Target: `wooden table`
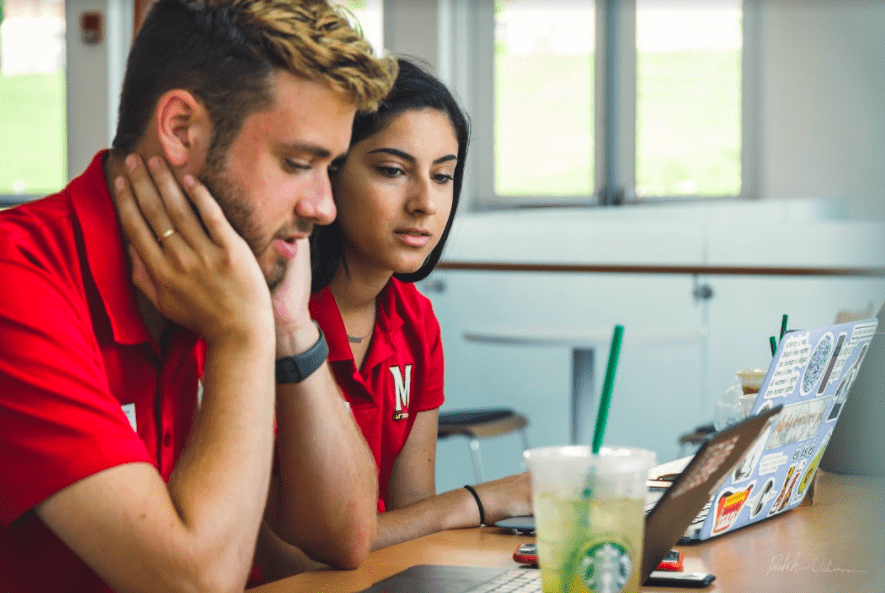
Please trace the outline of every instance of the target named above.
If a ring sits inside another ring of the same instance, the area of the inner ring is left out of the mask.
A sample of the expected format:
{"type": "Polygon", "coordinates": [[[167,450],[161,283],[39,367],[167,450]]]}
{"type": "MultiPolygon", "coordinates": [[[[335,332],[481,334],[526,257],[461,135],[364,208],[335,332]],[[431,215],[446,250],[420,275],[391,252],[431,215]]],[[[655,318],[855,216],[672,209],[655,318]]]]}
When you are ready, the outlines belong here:
{"type": "MultiPolygon", "coordinates": [[[[885,479],[831,474],[819,472],[814,505],[800,507],[774,518],[703,543],[679,547],[686,555],[685,570],[711,571],[717,578],[711,587],[702,590],[711,593],[791,593],[848,592],[871,593],[885,591],[885,479]]],[[[415,564],[439,564],[502,567],[515,567],[511,556],[518,544],[535,540],[531,537],[514,535],[509,531],[487,527],[442,532],[373,552],[360,568],[354,571],[321,570],[295,576],[250,590],[255,593],[351,593],[359,591],[388,576],[415,564]]],[[[689,589],[642,587],[643,592],[677,592],[689,589]]]]}

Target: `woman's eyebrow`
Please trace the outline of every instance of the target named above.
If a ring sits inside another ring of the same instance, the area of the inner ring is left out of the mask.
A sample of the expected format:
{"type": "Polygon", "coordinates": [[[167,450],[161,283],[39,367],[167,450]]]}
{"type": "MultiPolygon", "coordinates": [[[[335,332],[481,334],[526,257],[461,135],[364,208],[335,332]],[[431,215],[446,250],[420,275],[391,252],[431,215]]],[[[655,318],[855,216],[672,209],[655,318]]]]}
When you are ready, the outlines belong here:
{"type": "Polygon", "coordinates": [[[369,151],[369,154],[373,154],[380,153],[388,154],[399,157],[405,160],[412,162],[416,160],[413,156],[407,153],[397,149],[393,148],[380,148],[369,151]]]}
{"type": "MultiPolygon", "coordinates": [[[[399,157],[410,162],[415,162],[415,157],[403,151],[393,148],[380,148],[369,151],[369,154],[381,153],[388,154],[399,157]]],[[[450,154],[439,158],[433,161],[433,164],[437,164],[448,161],[457,160],[457,155],[450,154]]]]}

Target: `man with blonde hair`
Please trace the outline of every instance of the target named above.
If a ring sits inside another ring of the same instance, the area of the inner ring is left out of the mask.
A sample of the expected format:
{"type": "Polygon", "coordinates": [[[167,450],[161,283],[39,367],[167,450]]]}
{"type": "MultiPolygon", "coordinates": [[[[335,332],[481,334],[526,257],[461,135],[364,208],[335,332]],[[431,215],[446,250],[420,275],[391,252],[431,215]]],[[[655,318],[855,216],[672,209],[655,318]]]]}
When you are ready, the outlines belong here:
{"type": "Polygon", "coordinates": [[[0,213],[0,513],[0,591],[242,591],[250,572],[260,524],[320,562],[354,568],[367,555],[375,530],[376,478],[373,460],[328,371],[325,340],[307,313],[310,273],[307,239],[314,224],[328,224],[335,216],[328,173],[347,150],[354,113],[372,109],[386,95],[397,73],[394,60],[374,58],[368,45],[336,9],[323,0],[158,0],[151,8],[131,49],[121,96],[118,127],[112,150],[99,152],[87,170],[56,195],[0,213]]]}

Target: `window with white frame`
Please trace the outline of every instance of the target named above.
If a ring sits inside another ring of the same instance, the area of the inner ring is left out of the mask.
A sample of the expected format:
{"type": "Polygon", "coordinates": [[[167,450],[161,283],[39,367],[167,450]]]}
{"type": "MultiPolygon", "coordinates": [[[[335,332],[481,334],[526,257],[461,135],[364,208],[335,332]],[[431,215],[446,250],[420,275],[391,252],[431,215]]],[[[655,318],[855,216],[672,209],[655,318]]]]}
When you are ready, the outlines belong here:
{"type": "Polygon", "coordinates": [[[493,181],[479,181],[474,202],[478,207],[571,204],[615,204],[624,202],[750,196],[751,169],[742,160],[747,139],[745,102],[751,77],[746,76],[748,65],[744,49],[752,27],[747,28],[743,0],[496,0],[494,23],[494,75],[487,96],[495,97],[493,122],[474,122],[480,130],[492,126],[493,150],[484,151],[494,162],[481,163],[480,170],[493,171],[493,181]]]}
{"type": "Polygon", "coordinates": [[[739,0],[695,2],[664,2],[660,0],[636,0],[636,158],[634,191],[638,197],[717,196],[735,196],[741,194],[741,114],[742,12],[739,0]]]}
{"type": "Polygon", "coordinates": [[[530,0],[505,0],[498,3],[495,20],[494,97],[495,193],[500,196],[588,196],[594,191],[594,129],[595,11],[592,2],[561,2],[530,0]]]}
{"type": "Polygon", "coordinates": [[[64,3],[60,0],[0,0],[0,202],[17,202],[58,190],[67,182],[66,152],[66,119],[65,20],[64,3]]]}

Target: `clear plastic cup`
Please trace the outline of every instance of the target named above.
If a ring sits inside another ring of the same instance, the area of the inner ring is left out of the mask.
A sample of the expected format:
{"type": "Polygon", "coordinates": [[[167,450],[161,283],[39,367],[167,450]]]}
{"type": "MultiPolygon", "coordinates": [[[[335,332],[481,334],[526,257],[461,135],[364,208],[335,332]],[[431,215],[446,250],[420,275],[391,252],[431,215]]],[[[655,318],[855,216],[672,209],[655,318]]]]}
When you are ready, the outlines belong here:
{"type": "Polygon", "coordinates": [[[755,394],[759,392],[767,372],[765,369],[744,369],[737,372],[737,376],[740,382],[744,394],[755,394]]]}
{"type": "Polygon", "coordinates": [[[752,411],[752,407],[760,390],[765,377],[768,371],[761,369],[744,369],[737,372],[737,376],[740,382],[742,393],[740,400],[744,413],[744,417],[748,417],[752,411]]]}
{"type": "Polygon", "coordinates": [[[714,426],[717,431],[723,430],[749,417],[767,372],[761,369],[743,369],[736,372],[739,384],[732,385],[717,401],[714,410],[714,426]]]}
{"type": "Polygon", "coordinates": [[[562,446],[532,449],[524,452],[524,461],[531,473],[539,561],[543,592],[548,593],[603,591],[634,593],[639,592],[645,513],[646,483],[649,470],[655,465],[655,452],[641,449],[604,447],[595,456],[588,446],[562,446]]]}

